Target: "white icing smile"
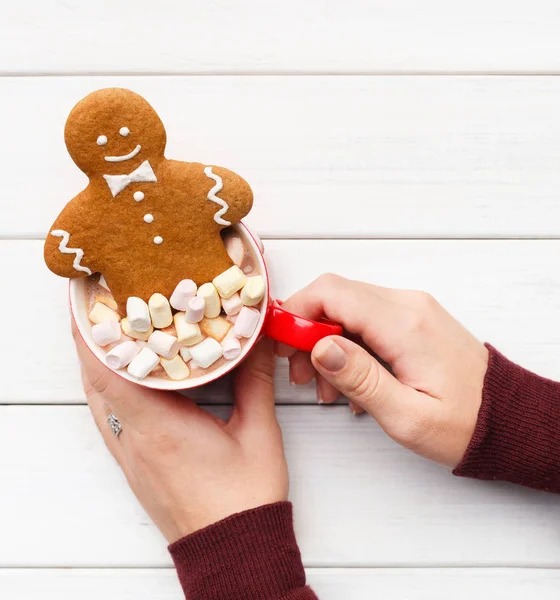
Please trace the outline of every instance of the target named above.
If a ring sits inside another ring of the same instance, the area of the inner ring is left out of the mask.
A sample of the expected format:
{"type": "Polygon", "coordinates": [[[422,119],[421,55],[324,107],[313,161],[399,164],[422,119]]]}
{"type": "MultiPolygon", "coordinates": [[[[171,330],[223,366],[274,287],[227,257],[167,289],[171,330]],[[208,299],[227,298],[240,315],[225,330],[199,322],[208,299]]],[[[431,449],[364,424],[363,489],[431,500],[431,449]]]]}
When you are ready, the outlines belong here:
{"type": "Polygon", "coordinates": [[[120,156],[105,156],[104,159],[108,162],[120,162],[128,160],[133,158],[139,153],[141,149],[141,145],[137,145],[135,149],[128,154],[120,156]]]}

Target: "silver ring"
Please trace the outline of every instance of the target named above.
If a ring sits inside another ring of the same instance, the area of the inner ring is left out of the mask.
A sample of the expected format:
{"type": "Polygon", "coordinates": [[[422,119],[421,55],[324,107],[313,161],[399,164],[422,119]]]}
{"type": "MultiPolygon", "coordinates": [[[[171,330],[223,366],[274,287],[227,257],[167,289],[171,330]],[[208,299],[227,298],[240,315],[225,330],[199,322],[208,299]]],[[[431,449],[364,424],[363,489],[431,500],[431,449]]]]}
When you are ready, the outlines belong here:
{"type": "Polygon", "coordinates": [[[112,413],[108,416],[106,421],[115,437],[118,437],[122,430],[122,428],[120,422],[114,413],[112,413]]]}

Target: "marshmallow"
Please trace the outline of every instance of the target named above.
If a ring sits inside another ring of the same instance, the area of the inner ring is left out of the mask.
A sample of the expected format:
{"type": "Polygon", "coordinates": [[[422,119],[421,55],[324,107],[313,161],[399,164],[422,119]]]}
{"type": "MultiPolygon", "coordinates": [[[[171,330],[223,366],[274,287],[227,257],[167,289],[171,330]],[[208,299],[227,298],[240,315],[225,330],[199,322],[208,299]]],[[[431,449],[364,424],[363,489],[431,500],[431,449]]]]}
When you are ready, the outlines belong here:
{"type": "Polygon", "coordinates": [[[215,318],[221,313],[221,305],[217,290],[212,283],[204,283],[198,290],[197,295],[205,300],[205,307],[204,316],[208,318],[215,318]]]}
{"type": "Polygon", "coordinates": [[[176,330],[174,323],[173,323],[167,327],[161,329],[159,330],[167,334],[177,337],[176,330]]]}
{"type": "Polygon", "coordinates": [[[204,317],[205,307],[205,300],[200,296],[193,296],[188,302],[187,307],[185,311],[185,319],[187,323],[197,323],[201,321],[204,317]]]}
{"type": "Polygon", "coordinates": [[[197,345],[190,348],[191,355],[198,365],[203,368],[207,368],[222,357],[222,345],[212,338],[208,338],[197,345]]]}
{"type": "Polygon", "coordinates": [[[177,356],[170,360],[163,358],[159,359],[162,366],[169,377],[173,380],[182,380],[188,378],[190,374],[190,371],[188,367],[178,354],[177,356]]]}
{"type": "Polygon", "coordinates": [[[125,367],[137,356],[141,349],[139,345],[132,341],[126,341],[113,348],[106,354],[105,359],[108,366],[112,369],[117,370],[125,367]]]}
{"type": "Polygon", "coordinates": [[[229,256],[235,265],[239,267],[242,265],[245,253],[245,250],[242,242],[240,238],[234,235],[226,236],[225,243],[225,248],[229,256]]]}
{"type": "Polygon", "coordinates": [[[213,279],[213,283],[221,297],[228,299],[236,292],[242,288],[247,281],[247,277],[238,266],[234,265],[213,279]]]}
{"type": "Polygon", "coordinates": [[[243,305],[239,294],[235,293],[228,299],[221,298],[222,307],[225,313],[229,316],[238,314],[241,309],[243,305]]]}
{"type": "Polygon", "coordinates": [[[176,356],[179,351],[180,345],[176,337],[174,337],[161,331],[156,330],[151,335],[148,341],[148,348],[163,357],[170,360],[176,356]]]}
{"type": "Polygon", "coordinates": [[[133,330],[139,332],[145,332],[149,330],[151,323],[150,315],[148,306],[146,302],[140,298],[136,297],[128,297],[126,308],[127,312],[127,317],[130,325],[133,330]]]}
{"type": "Polygon", "coordinates": [[[95,343],[102,347],[119,340],[121,337],[121,328],[118,322],[111,320],[96,324],[91,328],[92,337],[95,343]]]}
{"type": "Polygon", "coordinates": [[[241,351],[241,346],[240,342],[238,338],[231,336],[229,336],[224,339],[222,343],[223,355],[226,360],[234,360],[240,355],[241,351]]]}
{"type": "Polygon", "coordinates": [[[108,286],[104,276],[102,275],[101,274],[97,284],[104,288],[108,291],[110,292],[110,288],[108,286]]]}
{"type": "Polygon", "coordinates": [[[191,358],[190,352],[188,348],[184,346],[182,346],[179,351],[182,359],[184,360],[182,361],[188,362],[191,358]]]}
{"type": "Polygon", "coordinates": [[[177,285],[170,298],[170,303],[173,308],[177,310],[184,311],[186,310],[188,302],[197,292],[197,286],[195,282],[189,279],[183,280],[177,285]]]}
{"type": "Polygon", "coordinates": [[[264,297],[266,289],[264,279],[261,275],[258,276],[250,277],[242,290],[240,295],[243,305],[251,307],[257,305],[264,297]]]}
{"type": "Polygon", "coordinates": [[[139,379],[145,378],[148,374],[152,372],[159,363],[159,356],[149,348],[145,346],[130,363],[127,370],[130,375],[139,379]]]}
{"type": "Polygon", "coordinates": [[[119,315],[113,310],[100,302],[96,302],[93,308],[89,314],[89,318],[93,323],[98,324],[107,321],[112,320],[118,322],[120,319],[119,315]]]}
{"type": "Polygon", "coordinates": [[[145,332],[140,332],[133,330],[129,322],[128,318],[124,318],[121,322],[121,326],[124,334],[132,338],[143,341],[147,341],[150,336],[154,330],[152,326],[145,332]]]}
{"type": "Polygon", "coordinates": [[[204,318],[200,324],[200,329],[205,336],[210,337],[220,342],[225,338],[231,327],[231,323],[219,315],[218,317],[211,319],[204,318]]]}
{"type": "Polygon", "coordinates": [[[169,326],[173,321],[172,311],[169,303],[166,297],[159,293],[154,293],[150,298],[148,302],[148,306],[151,318],[151,321],[154,328],[161,329],[169,326]]]}
{"type": "Polygon", "coordinates": [[[95,299],[96,302],[100,302],[103,304],[116,311],[118,310],[118,306],[112,295],[106,290],[102,290],[101,292],[96,294],[95,299]]]}
{"type": "Polygon", "coordinates": [[[185,320],[185,313],[180,312],[175,314],[174,321],[178,340],[182,345],[191,346],[198,343],[203,340],[203,336],[197,323],[187,323],[185,320]]]}
{"type": "Polygon", "coordinates": [[[260,313],[258,310],[244,306],[241,310],[234,325],[233,332],[238,337],[248,338],[252,336],[255,330],[260,317],[260,313]]]}

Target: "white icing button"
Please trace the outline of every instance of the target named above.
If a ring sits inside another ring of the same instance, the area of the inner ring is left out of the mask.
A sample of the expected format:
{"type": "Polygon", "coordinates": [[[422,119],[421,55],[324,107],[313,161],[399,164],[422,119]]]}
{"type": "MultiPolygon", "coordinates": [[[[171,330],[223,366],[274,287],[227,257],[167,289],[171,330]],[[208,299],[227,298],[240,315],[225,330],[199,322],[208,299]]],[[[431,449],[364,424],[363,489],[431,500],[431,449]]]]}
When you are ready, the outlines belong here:
{"type": "Polygon", "coordinates": [[[143,218],[146,223],[152,223],[154,220],[154,218],[152,214],[145,214],[143,218]]]}
{"type": "Polygon", "coordinates": [[[143,200],[145,196],[144,197],[144,193],[140,191],[136,191],[133,195],[134,200],[138,202],[143,200]]]}
{"type": "Polygon", "coordinates": [[[158,245],[162,243],[163,242],[163,238],[160,236],[156,236],[153,241],[154,241],[154,243],[158,245]]]}
{"type": "Polygon", "coordinates": [[[130,132],[130,130],[126,127],[122,127],[119,131],[120,135],[124,137],[128,136],[130,132]]]}
{"type": "Polygon", "coordinates": [[[108,141],[107,136],[103,135],[100,135],[97,139],[97,144],[101,146],[102,146],[108,143],[106,142],[108,141]]]}

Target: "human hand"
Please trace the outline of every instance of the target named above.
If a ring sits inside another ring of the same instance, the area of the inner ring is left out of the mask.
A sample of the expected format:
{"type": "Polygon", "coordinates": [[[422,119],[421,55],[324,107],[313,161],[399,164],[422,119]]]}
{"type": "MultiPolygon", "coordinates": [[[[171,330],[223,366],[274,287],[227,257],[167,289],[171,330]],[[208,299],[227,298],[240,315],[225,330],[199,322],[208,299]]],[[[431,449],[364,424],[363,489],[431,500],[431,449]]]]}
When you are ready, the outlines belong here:
{"type": "Polygon", "coordinates": [[[356,406],[372,415],[388,435],[402,445],[421,455],[452,468],[460,462],[473,435],[481,402],[483,382],[488,362],[488,350],[430,296],[424,292],[388,289],[332,275],[324,275],[283,303],[286,310],[314,320],[324,316],[340,324],[351,334],[357,335],[372,352],[390,367],[391,372],[361,346],[348,339],[336,336],[326,338],[317,343],[311,355],[305,355],[285,346],[278,346],[278,355],[290,357],[290,380],[297,384],[306,384],[317,374],[318,401],[333,402],[341,392],[356,406]]]}
{"type": "Polygon", "coordinates": [[[113,373],[92,354],[78,333],[73,332],[82,368],[82,377],[89,407],[106,444],[124,472],[132,490],[169,543],[236,513],[263,505],[286,500],[288,493],[288,472],[284,455],[281,431],[275,415],[273,379],[274,365],[272,347],[269,341],[262,341],[238,370],[234,385],[235,404],[231,418],[226,423],[199,407],[193,401],[178,394],[146,389],[129,382],[113,373]],[[115,438],[106,422],[109,413],[115,413],[122,426],[122,432],[115,438]]]}

